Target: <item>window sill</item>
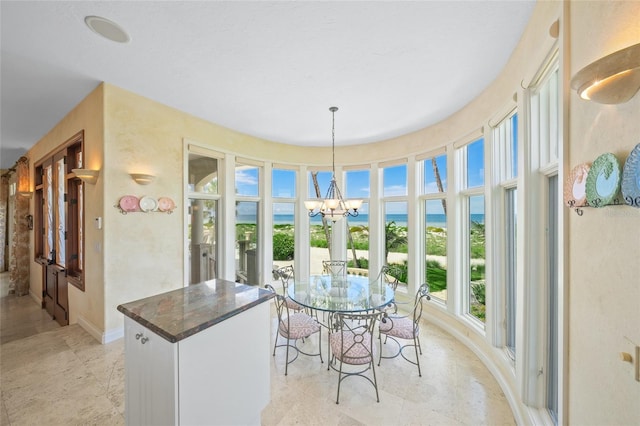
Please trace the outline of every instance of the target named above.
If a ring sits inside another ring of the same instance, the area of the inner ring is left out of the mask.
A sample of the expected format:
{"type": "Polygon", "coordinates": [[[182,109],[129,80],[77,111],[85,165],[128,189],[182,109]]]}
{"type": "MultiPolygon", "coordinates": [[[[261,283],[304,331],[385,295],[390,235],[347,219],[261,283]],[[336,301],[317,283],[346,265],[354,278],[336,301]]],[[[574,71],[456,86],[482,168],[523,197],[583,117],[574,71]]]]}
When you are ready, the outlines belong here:
{"type": "Polygon", "coordinates": [[[67,282],[80,290],[84,292],[85,290],[84,282],[82,278],[82,276],[76,276],[68,275],[67,278],[67,282]]]}

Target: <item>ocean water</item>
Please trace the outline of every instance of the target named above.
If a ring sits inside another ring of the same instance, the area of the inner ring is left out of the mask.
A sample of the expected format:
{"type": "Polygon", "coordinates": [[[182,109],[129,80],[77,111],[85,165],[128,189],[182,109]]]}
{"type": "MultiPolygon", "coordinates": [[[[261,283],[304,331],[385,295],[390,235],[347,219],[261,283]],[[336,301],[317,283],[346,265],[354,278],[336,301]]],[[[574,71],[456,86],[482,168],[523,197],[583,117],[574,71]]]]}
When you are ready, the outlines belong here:
{"type": "MultiPolygon", "coordinates": [[[[426,218],[428,226],[446,228],[446,215],[442,214],[427,214],[426,218]]],[[[274,215],[274,224],[280,225],[285,224],[294,224],[294,215],[289,214],[274,215]]],[[[352,226],[363,225],[368,225],[369,219],[367,214],[361,214],[356,217],[348,217],[349,224],[352,226]]],[[[394,221],[399,226],[407,226],[407,214],[389,214],[386,221],[394,221]]],[[[239,215],[237,218],[237,223],[256,223],[256,219],[255,215],[239,215]]],[[[471,214],[472,221],[484,224],[484,214],[471,214]]],[[[311,225],[321,225],[322,221],[320,216],[312,217],[310,221],[311,225]]]]}

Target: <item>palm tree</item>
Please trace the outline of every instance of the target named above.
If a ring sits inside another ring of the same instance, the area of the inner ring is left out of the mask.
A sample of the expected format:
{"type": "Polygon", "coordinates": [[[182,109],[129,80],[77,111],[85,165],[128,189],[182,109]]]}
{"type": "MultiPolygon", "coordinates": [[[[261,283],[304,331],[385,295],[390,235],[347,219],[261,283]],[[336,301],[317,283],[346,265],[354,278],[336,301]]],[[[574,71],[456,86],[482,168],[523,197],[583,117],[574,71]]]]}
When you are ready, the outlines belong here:
{"type": "MultiPolygon", "coordinates": [[[[439,192],[442,193],[444,192],[442,181],[440,175],[438,166],[435,157],[432,157],[431,162],[432,160],[432,166],[438,189],[439,192]]],[[[446,206],[446,201],[443,197],[442,201],[442,205],[444,214],[446,215],[447,211],[446,206]]]]}
{"type": "MultiPolygon", "coordinates": [[[[327,246],[329,254],[329,259],[333,259],[332,254],[330,233],[327,220],[323,215],[322,219],[323,227],[327,243],[327,246]]],[[[317,198],[321,198],[321,194],[319,185],[317,177],[318,171],[314,172],[311,172],[311,175],[316,195],[317,198]]]]}
{"type": "Polygon", "coordinates": [[[390,251],[399,247],[407,243],[408,242],[407,238],[406,231],[403,227],[398,226],[394,221],[390,221],[385,226],[385,260],[388,265],[388,255],[390,251]]]}

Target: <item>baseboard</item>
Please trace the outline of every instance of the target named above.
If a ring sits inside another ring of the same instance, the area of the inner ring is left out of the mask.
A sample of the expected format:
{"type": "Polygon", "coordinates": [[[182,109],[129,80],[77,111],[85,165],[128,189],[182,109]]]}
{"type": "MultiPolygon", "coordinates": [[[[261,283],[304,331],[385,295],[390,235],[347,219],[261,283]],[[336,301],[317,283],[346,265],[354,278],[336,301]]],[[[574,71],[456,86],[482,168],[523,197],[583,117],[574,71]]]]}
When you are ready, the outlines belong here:
{"type": "Polygon", "coordinates": [[[124,327],[120,327],[120,328],[110,330],[104,333],[104,338],[103,342],[104,344],[109,343],[124,337],[124,327]]]}
{"type": "Polygon", "coordinates": [[[109,343],[124,337],[124,328],[120,328],[104,332],[103,332],[97,327],[89,321],[82,316],[78,316],[78,324],[86,331],[97,340],[103,344],[109,343]]]}
{"type": "Polygon", "coordinates": [[[37,294],[30,290],[29,291],[29,296],[31,296],[34,301],[40,306],[41,306],[42,302],[42,298],[37,296],[37,294]]]}

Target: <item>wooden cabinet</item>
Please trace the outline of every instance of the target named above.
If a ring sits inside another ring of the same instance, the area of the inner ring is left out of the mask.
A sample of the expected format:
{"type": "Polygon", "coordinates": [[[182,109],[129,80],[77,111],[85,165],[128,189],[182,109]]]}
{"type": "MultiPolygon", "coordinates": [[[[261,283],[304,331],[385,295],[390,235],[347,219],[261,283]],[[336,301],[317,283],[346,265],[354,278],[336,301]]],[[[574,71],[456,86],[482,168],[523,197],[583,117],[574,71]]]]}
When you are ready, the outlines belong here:
{"type": "Polygon", "coordinates": [[[270,394],[270,382],[269,303],[261,303],[181,340],[172,343],[125,315],[126,397],[126,420],[128,425],[256,425],[260,424],[260,413],[269,402],[270,394]]]}

